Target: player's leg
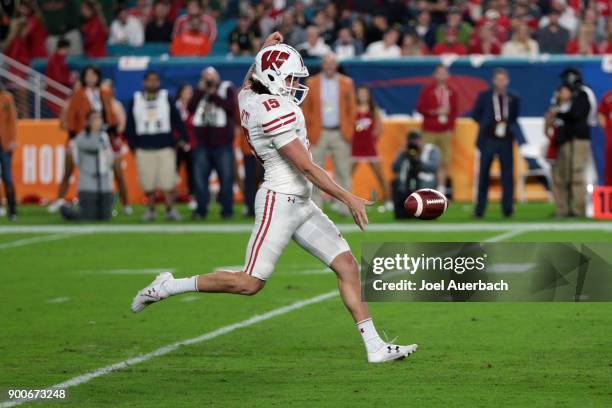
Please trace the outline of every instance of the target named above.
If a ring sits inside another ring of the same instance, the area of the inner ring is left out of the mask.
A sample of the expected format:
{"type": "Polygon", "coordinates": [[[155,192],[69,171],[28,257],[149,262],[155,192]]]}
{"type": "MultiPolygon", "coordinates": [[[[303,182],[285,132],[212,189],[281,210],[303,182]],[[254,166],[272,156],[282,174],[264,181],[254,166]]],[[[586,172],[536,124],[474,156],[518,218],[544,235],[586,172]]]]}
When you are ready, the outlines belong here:
{"type": "Polygon", "coordinates": [[[286,200],[287,196],[265,189],[260,189],[255,200],[255,212],[256,220],[247,249],[244,269],[240,271],[217,271],[207,274],[193,276],[188,278],[176,279],[168,272],[160,274],[150,285],[139,291],[132,303],[132,310],[136,312],[140,311],[150,304],[171,296],[187,292],[226,293],[249,295],[255,294],[263,288],[267,279],[271,276],[278,258],[290,240],[296,225],[299,224],[298,212],[291,206],[295,203],[286,200]]]}
{"type": "Polygon", "coordinates": [[[369,362],[375,363],[389,361],[405,357],[409,355],[417,349],[416,344],[402,346],[388,343],[381,339],[375,328],[367,303],[363,302],[361,298],[361,287],[359,271],[359,267],[346,241],[341,235],[338,229],[320,209],[313,204],[312,214],[295,232],[293,238],[302,247],[330,267],[336,274],[340,293],[342,300],[355,322],[364,342],[369,362]]]}

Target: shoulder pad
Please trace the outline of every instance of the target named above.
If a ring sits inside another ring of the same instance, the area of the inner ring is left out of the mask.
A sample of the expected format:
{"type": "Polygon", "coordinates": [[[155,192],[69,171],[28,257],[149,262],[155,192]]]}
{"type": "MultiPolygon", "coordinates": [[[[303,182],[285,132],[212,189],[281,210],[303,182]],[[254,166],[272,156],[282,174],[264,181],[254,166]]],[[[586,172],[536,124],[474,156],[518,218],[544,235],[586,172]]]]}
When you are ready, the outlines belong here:
{"type": "Polygon", "coordinates": [[[289,131],[295,128],[297,121],[297,117],[294,105],[283,97],[266,95],[260,98],[261,125],[264,135],[271,136],[289,131]]]}

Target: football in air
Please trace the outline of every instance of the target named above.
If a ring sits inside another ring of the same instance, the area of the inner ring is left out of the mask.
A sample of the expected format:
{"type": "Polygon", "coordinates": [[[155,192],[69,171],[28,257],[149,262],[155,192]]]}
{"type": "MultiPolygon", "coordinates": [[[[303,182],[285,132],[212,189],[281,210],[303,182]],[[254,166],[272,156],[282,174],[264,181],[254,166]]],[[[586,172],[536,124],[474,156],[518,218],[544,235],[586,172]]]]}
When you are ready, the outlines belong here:
{"type": "Polygon", "coordinates": [[[407,211],[416,218],[426,220],[436,219],[442,215],[448,209],[448,200],[443,194],[433,189],[419,189],[411,194],[405,201],[404,205],[407,211]]]}

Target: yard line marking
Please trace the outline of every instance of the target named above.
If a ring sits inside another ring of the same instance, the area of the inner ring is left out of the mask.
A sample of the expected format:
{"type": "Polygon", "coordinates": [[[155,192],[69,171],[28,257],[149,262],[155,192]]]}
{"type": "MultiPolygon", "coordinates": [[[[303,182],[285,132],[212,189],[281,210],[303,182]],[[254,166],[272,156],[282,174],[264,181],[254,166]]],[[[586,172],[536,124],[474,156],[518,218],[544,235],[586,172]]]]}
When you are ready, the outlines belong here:
{"type": "Polygon", "coordinates": [[[172,273],[177,270],[174,268],[144,268],[140,269],[105,269],[97,270],[93,269],[89,270],[80,270],[76,273],[99,274],[107,274],[128,275],[151,274],[158,274],[164,272],[168,272],[172,273]]]}
{"type": "Polygon", "coordinates": [[[310,269],[304,270],[299,273],[301,275],[327,275],[334,272],[331,269],[327,268],[319,268],[317,269],[310,269]]]}
{"type": "Polygon", "coordinates": [[[57,304],[66,302],[70,300],[70,298],[68,297],[55,297],[57,298],[52,298],[47,300],[46,303],[53,304],[57,304]]]}
{"type": "Polygon", "coordinates": [[[201,297],[202,296],[189,295],[191,296],[187,296],[181,297],[180,301],[183,302],[191,302],[199,300],[201,297]]]}
{"type": "MultiPolygon", "coordinates": [[[[100,368],[46,388],[59,389],[64,389],[85,383],[95,378],[100,377],[115,371],[147,361],[155,357],[163,356],[176,350],[183,346],[188,346],[207,341],[242,328],[248,327],[260,322],[295,311],[304,307],[324,301],[338,295],[338,291],[334,290],[269,311],[260,315],[255,315],[245,320],[231,324],[203,334],[197,337],[173,343],[159,348],[151,352],[100,368]]],[[[6,408],[15,406],[35,400],[35,398],[30,399],[10,400],[0,403],[0,408],[6,408]]]]}
{"type": "Polygon", "coordinates": [[[487,242],[492,243],[498,242],[512,238],[525,232],[523,229],[517,228],[498,235],[496,235],[490,238],[483,241],[483,242],[487,242]]]}
{"type": "MultiPolygon", "coordinates": [[[[520,223],[497,222],[491,223],[447,223],[425,222],[387,223],[369,224],[365,232],[440,232],[503,231],[520,230],[524,232],[539,231],[591,231],[595,230],[612,232],[612,222],[605,221],[571,223],[567,222],[533,223],[524,222],[520,223]]],[[[253,224],[219,224],[197,225],[188,224],[178,225],[174,224],[140,225],[46,225],[0,226],[0,234],[27,233],[157,233],[243,233],[252,231],[253,224]]],[[[339,223],[338,228],[343,232],[358,232],[359,228],[353,224],[345,224],[339,223]]]]}
{"type": "Polygon", "coordinates": [[[67,231],[65,232],[59,233],[51,235],[35,237],[22,239],[6,243],[0,244],[0,250],[13,248],[20,247],[43,242],[55,241],[71,237],[76,233],[67,231]]]}

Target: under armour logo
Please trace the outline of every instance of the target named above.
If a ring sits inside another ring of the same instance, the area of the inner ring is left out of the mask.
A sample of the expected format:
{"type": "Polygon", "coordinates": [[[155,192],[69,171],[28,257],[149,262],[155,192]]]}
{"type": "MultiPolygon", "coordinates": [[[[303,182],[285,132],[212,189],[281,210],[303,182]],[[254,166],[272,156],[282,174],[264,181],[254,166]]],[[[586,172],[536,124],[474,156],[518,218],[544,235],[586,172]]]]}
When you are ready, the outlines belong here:
{"type": "Polygon", "coordinates": [[[262,68],[262,72],[271,67],[278,70],[289,57],[289,53],[283,51],[277,50],[272,50],[265,52],[262,56],[262,62],[261,64],[262,68]]]}
{"type": "Polygon", "coordinates": [[[288,202],[295,203],[295,198],[293,197],[289,197],[291,196],[287,197],[288,198],[288,202]]]}
{"type": "Polygon", "coordinates": [[[388,349],[388,353],[390,353],[394,350],[395,352],[399,352],[399,346],[393,346],[395,347],[388,345],[387,348],[388,349]]]}
{"type": "Polygon", "coordinates": [[[365,329],[361,328],[360,331],[363,335],[365,333],[365,329]]]}

